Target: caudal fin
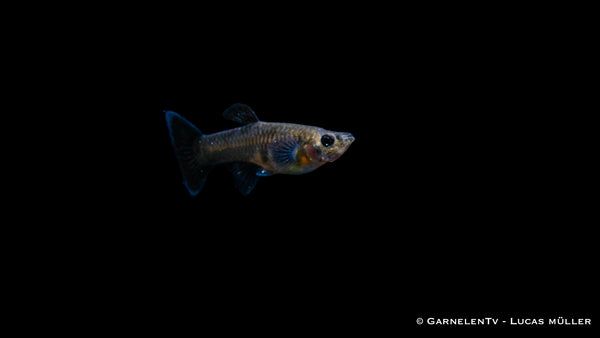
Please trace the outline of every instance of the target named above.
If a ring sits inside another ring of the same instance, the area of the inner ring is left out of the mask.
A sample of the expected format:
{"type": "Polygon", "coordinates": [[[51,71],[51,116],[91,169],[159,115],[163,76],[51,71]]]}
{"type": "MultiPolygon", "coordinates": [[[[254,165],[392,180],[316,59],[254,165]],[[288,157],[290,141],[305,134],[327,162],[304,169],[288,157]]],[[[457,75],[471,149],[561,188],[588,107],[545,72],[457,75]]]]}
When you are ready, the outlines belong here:
{"type": "Polygon", "coordinates": [[[204,185],[207,176],[212,166],[207,164],[198,156],[195,145],[202,137],[200,130],[180,115],[172,111],[165,111],[165,115],[172,143],[184,180],[184,184],[192,196],[197,195],[201,190],[204,185]]]}

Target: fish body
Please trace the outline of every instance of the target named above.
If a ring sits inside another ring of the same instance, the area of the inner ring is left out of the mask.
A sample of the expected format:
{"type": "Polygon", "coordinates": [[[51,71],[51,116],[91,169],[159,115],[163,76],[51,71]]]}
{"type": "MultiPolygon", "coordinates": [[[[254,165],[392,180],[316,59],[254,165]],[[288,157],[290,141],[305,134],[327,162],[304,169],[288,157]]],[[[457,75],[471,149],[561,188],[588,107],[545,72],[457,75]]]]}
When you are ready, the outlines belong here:
{"type": "Polygon", "coordinates": [[[242,124],[242,126],[208,135],[204,135],[193,125],[175,112],[167,111],[166,118],[174,150],[184,177],[184,183],[191,195],[196,195],[202,189],[209,171],[216,165],[224,165],[233,173],[235,185],[243,195],[249,194],[256,184],[258,178],[275,174],[303,174],[314,170],[326,163],[335,161],[346,151],[355,138],[350,133],[334,132],[318,127],[289,123],[260,122],[250,107],[242,104],[235,104],[223,112],[223,117],[242,124]]]}

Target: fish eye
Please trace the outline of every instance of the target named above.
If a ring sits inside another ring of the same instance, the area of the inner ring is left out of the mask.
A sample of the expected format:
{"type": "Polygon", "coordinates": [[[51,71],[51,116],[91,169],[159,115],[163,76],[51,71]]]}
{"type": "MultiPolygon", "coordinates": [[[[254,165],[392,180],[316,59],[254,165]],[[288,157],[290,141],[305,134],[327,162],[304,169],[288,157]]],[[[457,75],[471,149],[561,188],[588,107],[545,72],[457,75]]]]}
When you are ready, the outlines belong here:
{"type": "Polygon", "coordinates": [[[329,147],[334,144],[335,140],[331,135],[327,134],[326,134],[321,137],[321,142],[325,147],[329,147]]]}

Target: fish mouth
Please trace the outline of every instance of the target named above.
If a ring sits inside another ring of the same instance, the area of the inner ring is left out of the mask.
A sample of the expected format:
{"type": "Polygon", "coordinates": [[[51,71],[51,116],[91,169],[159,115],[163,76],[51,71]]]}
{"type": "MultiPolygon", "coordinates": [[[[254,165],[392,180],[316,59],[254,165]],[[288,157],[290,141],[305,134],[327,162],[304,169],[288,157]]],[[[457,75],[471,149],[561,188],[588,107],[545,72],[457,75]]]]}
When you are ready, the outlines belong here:
{"type": "Polygon", "coordinates": [[[345,133],[340,136],[340,137],[343,142],[348,144],[347,145],[346,148],[355,140],[354,136],[350,133],[345,133]]]}
{"type": "Polygon", "coordinates": [[[341,149],[336,153],[329,156],[328,157],[327,162],[333,162],[341,157],[349,147],[354,141],[355,139],[353,135],[349,133],[341,133],[339,136],[339,140],[341,141],[343,145],[341,149]]]}

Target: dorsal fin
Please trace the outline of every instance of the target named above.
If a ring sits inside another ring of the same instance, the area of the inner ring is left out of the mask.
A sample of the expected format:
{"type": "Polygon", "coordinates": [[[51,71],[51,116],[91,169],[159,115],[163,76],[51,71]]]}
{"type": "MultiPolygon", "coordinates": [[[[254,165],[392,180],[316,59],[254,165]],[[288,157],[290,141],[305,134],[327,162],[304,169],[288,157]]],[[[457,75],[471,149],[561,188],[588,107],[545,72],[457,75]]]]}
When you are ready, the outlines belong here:
{"type": "Polygon", "coordinates": [[[244,104],[240,103],[236,103],[226,109],[223,113],[223,117],[225,118],[241,124],[248,124],[253,123],[259,121],[254,111],[248,106],[244,104]]]}

